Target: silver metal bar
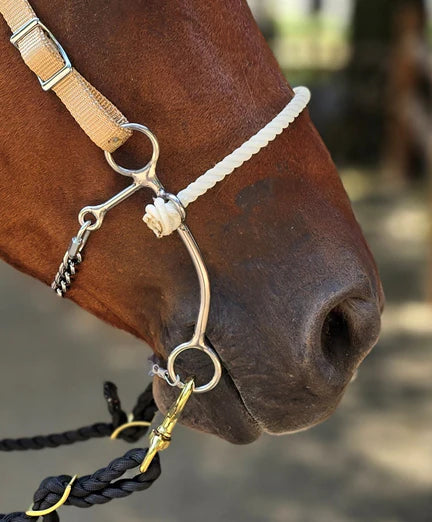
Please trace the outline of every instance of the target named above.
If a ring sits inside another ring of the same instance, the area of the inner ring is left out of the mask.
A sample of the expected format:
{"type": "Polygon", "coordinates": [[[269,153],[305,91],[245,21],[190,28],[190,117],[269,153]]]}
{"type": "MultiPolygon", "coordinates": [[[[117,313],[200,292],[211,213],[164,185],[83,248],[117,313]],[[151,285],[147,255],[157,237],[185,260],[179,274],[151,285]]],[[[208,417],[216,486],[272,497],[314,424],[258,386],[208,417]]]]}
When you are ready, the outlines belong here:
{"type": "Polygon", "coordinates": [[[199,311],[195,327],[194,334],[190,342],[195,345],[201,345],[205,343],[205,336],[210,308],[211,294],[209,275],[200,250],[190,230],[186,224],[182,224],[177,230],[178,233],[186,247],[192,260],[198,277],[200,289],[200,304],[199,311]]]}
{"type": "Polygon", "coordinates": [[[37,18],[32,18],[18,29],[18,30],[14,32],[10,38],[10,42],[17,48],[20,41],[37,27],[40,25],[40,20],[37,18]]]}
{"type": "Polygon", "coordinates": [[[107,212],[134,194],[145,185],[135,182],[130,185],[104,203],[97,205],[84,207],[79,213],[78,218],[81,225],[86,221],[88,220],[91,215],[95,220],[88,228],[88,230],[96,230],[100,228],[107,212]]]}
{"type": "Polygon", "coordinates": [[[181,389],[186,385],[177,375],[175,371],[175,361],[180,354],[188,350],[198,350],[204,352],[212,361],[214,368],[214,372],[213,376],[209,382],[203,385],[194,387],[194,393],[204,393],[211,390],[216,387],[220,380],[222,375],[222,367],[218,356],[213,349],[207,345],[205,337],[210,308],[211,294],[209,275],[200,250],[188,226],[183,222],[177,230],[177,231],[186,247],[191,258],[198,277],[200,289],[200,305],[193,336],[190,341],[184,343],[176,347],[170,354],[167,361],[167,370],[169,377],[173,383],[176,382],[181,389]]]}

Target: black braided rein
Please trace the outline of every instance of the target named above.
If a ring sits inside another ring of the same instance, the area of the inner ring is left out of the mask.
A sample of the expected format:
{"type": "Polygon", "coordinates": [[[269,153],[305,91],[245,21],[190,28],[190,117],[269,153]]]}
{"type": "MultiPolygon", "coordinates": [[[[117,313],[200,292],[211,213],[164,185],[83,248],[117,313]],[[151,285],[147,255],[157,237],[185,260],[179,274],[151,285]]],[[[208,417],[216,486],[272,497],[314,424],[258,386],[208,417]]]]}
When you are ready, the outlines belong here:
{"type": "MultiPolygon", "coordinates": [[[[71,491],[64,505],[71,505],[79,507],[90,507],[97,504],[104,504],[116,498],[123,498],[137,491],[148,489],[161,473],[159,456],[156,455],[147,471],[131,478],[121,479],[125,472],[141,465],[148,449],[132,449],[122,457],[113,460],[106,468],[100,469],[91,475],[78,478],[73,484],[71,491]]],[[[98,423],[57,434],[24,438],[0,440],[0,451],[19,451],[58,447],[95,438],[110,436],[114,430],[128,422],[128,417],[122,409],[116,386],[107,381],[104,385],[104,394],[112,419],[112,423],[98,423]]],[[[32,510],[36,511],[45,510],[57,504],[62,497],[71,480],[70,476],[63,475],[46,478],[35,493],[32,510]]],[[[132,413],[133,420],[151,422],[157,410],[150,384],[138,398],[132,413]]],[[[148,430],[148,426],[126,428],[118,434],[118,437],[128,442],[137,442],[148,430]]],[[[27,515],[24,511],[8,514],[0,514],[0,522],[23,522],[34,521],[40,517],[27,515]]],[[[59,517],[56,511],[42,517],[45,522],[59,522],[59,517]]]]}
{"type": "MultiPolygon", "coordinates": [[[[37,450],[47,448],[53,448],[78,442],[86,441],[93,438],[109,437],[115,429],[128,422],[128,417],[121,407],[121,403],[117,391],[117,387],[111,382],[104,383],[104,395],[108,405],[108,410],[112,417],[112,423],[98,423],[61,433],[45,435],[40,435],[26,438],[8,439],[0,440],[0,451],[14,451],[37,450]]],[[[136,405],[132,411],[134,420],[151,422],[157,410],[152,394],[151,383],[138,398],[136,405]]],[[[126,429],[119,434],[118,437],[128,442],[136,442],[147,433],[148,427],[132,427],[126,429]]]]}
{"type": "MultiPolygon", "coordinates": [[[[148,489],[161,474],[159,456],[156,455],[147,471],[136,475],[132,478],[123,479],[119,478],[127,471],[140,466],[147,452],[147,449],[134,449],[129,451],[122,457],[115,459],[105,468],[100,469],[94,473],[77,479],[65,504],[83,508],[106,503],[114,499],[127,497],[135,492],[148,489]]],[[[33,510],[43,510],[55,505],[60,499],[72,477],[65,475],[46,478],[35,493],[33,510]]],[[[6,515],[0,514],[0,522],[25,522],[34,521],[38,518],[26,515],[24,511],[6,515]]],[[[59,522],[58,514],[54,512],[43,517],[44,522],[59,522]]]]}

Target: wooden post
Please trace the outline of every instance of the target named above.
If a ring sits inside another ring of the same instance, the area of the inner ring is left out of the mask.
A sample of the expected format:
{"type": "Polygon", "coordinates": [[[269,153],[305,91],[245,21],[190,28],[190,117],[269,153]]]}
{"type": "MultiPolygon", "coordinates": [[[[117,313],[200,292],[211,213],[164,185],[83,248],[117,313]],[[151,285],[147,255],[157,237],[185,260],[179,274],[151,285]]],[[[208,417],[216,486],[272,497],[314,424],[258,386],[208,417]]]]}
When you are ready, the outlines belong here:
{"type": "MultiPolygon", "coordinates": [[[[426,13],[423,1],[413,0],[403,2],[399,1],[393,16],[393,43],[389,63],[389,76],[386,97],[386,109],[387,113],[383,154],[383,169],[385,182],[392,188],[400,189],[407,185],[412,177],[412,166],[413,152],[418,146],[422,139],[417,130],[416,122],[412,115],[412,104],[418,102],[424,73],[417,57],[425,46],[425,23],[426,13]]],[[[421,142],[421,155],[427,155],[421,142]]]]}
{"type": "Polygon", "coordinates": [[[431,127],[431,131],[429,136],[428,153],[428,167],[429,201],[429,249],[428,264],[427,279],[426,298],[429,303],[432,304],[432,124],[431,127]]]}

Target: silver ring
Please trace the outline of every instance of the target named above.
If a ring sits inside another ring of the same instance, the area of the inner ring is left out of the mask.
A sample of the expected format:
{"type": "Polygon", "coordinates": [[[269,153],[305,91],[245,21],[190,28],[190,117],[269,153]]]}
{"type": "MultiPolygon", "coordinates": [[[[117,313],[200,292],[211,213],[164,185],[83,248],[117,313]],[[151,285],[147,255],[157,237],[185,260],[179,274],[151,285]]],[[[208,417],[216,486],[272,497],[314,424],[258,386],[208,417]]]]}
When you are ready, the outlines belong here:
{"type": "Polygon", "coordinates": [[[89,230],[91,231],[90,226],[91,228],[92,222],[87,220],[82,223],[80,220],[81,227],[78,233],[77,234],[77,239],[82,239],[86,232],[89,230]]]}
{"type": "MultiPolygon", "coordinates": [[[[204,352],[211,360],[214,366],[214,374],[211,380],[206,384],[195,388],[193,393],[202,393],[207,392],[215,388],[221,379],[222,373],[222,367],[218,356],[212,349],[204,345],[192,344],[189,342],[177,346],[169,355],[167,363],[167,370],[172,381],[175,381],[178,377],[175,371],[174,366],[176,358],[183,352],[191,349],[195,349],[204,352]]],[[[181,380],[178,385],[182,389],[185,385],[181,380]]]]}
{"type": "Polygon", "coordinates": [[[117,164],[110,152],[104,151],[106,160],[113,170],[125,176],[132,177],[135,175],[143,173],[150,169],[152,165],[155,165],[159,157],[159,145],[157,140],[153,133],[145,126],[137,123],[125,123],[120,126],[124,128],[139,132],[147,136],[151,142],[153,147],[152,159],[144,167],[137,169],[128,169],[117,164]]]}
{"type": "Polygon", "coordinates": [[[163,189],[161,189],[158,193],[157,195],[166,201],[170,201],[174,206],[176,210],[180,216],[182,223],[185,221],[186,217],[186,210],[184,206],[180,200],[177,196],[171,193],[167,192],[163,189]]]}
{"type": "Polygon", "coordinates": [[[93,210],[88,208],[89,207],[85,207],[78,213],[78,220],[83,229],[87,222],[88,224],[85,230],[91,231],[98,230],[102,224],[101,219],[96,216],[93,210]],[[95,220],[92,221],[85,219],[89,215],[95,220]]]}

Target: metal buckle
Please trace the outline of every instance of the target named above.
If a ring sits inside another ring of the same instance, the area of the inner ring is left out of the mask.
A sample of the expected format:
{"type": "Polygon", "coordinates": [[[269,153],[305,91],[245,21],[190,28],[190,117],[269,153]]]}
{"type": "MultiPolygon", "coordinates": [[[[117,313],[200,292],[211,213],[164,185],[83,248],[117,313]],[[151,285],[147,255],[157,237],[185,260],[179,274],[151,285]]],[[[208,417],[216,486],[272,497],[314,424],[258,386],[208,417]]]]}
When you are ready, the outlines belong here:
{"type": "Polygon", "coordinates": [[[62,46],[47,27],[37,18],[33,18],[27,22],[12,35],[10,39],[11,43],[19,50],[18,43],[33,30],[38,27],[42,29],[45,32],[56,47],[64,62],[64,66],[47,80],[43,80],[38,76],[37,76],[43,90],[48,91],[54,87],[62,80],[72,72],[72,66],[71,62],[62,46]]]}

